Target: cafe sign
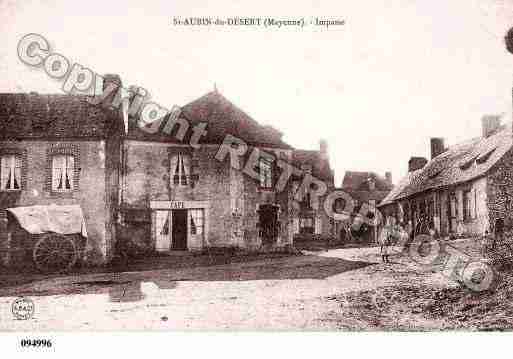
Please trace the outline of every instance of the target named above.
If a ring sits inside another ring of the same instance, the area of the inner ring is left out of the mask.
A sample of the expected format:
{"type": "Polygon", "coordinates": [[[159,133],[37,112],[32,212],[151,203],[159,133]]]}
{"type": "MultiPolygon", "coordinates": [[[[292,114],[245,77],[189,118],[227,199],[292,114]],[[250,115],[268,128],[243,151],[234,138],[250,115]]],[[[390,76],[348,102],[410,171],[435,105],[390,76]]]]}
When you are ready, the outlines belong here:
{"type": "Polygon", "coordinates": [[[208,201],[150,201],[150,208],[155,209],[162,209],[175,210],[182,209],[203,208],[208,208],[208,201]]]}

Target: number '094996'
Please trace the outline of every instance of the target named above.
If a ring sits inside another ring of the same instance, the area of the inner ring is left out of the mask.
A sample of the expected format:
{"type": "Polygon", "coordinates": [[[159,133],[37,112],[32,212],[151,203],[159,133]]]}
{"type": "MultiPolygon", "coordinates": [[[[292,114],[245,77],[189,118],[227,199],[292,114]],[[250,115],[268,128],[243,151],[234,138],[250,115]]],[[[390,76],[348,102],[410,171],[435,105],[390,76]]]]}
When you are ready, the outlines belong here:
{"type": "Polygon", "coordinates": [[[44,348],[51,348],[52,346],[52,341],[49,339],[22,339],[20,345],[21,343],[21,347],[25,347],[44,348]]]}

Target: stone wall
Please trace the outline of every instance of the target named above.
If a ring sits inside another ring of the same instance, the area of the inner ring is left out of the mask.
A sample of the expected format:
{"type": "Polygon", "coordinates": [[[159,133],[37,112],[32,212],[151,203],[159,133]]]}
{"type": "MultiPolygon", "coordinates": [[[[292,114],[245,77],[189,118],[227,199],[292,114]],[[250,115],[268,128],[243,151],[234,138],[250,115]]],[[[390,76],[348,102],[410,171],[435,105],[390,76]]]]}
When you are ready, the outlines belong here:
{"type": "Polygon", "coordinates": [[[513,228],[513,150],[510,149],[493,167],[488,177],[487,194],[487,202],[490,232],[493,231],[495,221],[500,218],[503,219],[506,230],[513,228]]]}

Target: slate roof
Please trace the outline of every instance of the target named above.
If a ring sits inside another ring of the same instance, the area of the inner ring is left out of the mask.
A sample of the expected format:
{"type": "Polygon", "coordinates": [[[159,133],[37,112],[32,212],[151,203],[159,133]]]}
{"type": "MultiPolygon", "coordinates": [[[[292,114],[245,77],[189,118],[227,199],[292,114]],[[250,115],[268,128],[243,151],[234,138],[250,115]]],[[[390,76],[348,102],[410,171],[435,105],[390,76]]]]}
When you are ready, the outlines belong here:
{"type": "Polygon", "coordinates": [[[497,163],[512,146],[512,134],[511,127],[507,126],[494,134],[486,138],[475,138],[459,144],[449,147],[447,151],[434,158],[430,161],[422,168],[407,176],[409,180],[405,180],[403,188],[394,189],[395,196],[392,198],[386,198],[387,201],[397,200],[430,190],[466,182],[484,176],[497,163]]]}
{"type": "Polygon", "coordinates": [[[80,95],[21,93],[2,93],[0,97],[0,140],[27,139],[69,138],[96,138],[101,139],[106,138],[113,119],[116,115],[113,111],[87,103],[87,96],[80,95]]]}
{"type": "Polygon", "coordinates": [[[411,181],[414,176],[420,172],[420,170],[416,170],[411,172],[410,172],[400,180],[400,182],[394,186],[382,200],[378,206],[378,207],[386,205],[393,203],[395,198],[408,186],[410,185],[411,181]]]}
{"type": "MultiPolygon", "coordinates": [[[[181,116],[190,122],[191,128],[188,132],[183,142],[187,143],[192,133],[192,127],[203,122],[207,122],[207,134],[200,139],[200,143],[207,144],[217,144],[222,143],[226,135],[230,134],[242,140],[248,144],[266,147],[290,149],[289,145],[282,141],[280,132],[272,127],[261,125],[227,99],[217,91],[212,91],[182,107],[182,111],[181,116]]],[[[158,133],[152,134],[140,129],[133,121],[129,127],[129,138],[143,140],[171,142],[182,142],[176,139],[174,130],[170,135],[162,132],[165,121],[164,121],[158,133]]]]}
{"type": "Polygon", "coordinates": [[[302,165],[306,165],[311,166],[312,170],[312,176],[324,180],[333,181],[334,174],[330,166],[329,160],[323,163],[321,156],[320,151],[316,150],[302,150],[298,149],[293,151],[293,164],[296,168],[301,169],[302,165]]]}

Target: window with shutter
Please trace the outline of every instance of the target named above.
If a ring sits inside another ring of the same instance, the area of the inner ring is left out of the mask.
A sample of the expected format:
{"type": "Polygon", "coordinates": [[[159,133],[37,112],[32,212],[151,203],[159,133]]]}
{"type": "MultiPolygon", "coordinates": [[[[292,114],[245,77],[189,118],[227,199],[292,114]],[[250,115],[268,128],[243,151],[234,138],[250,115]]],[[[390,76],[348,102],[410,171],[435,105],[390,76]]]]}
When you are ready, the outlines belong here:
{"type": "Polygon", "coordinates": [[[170,166],[171,172],[171,181],[173,186],[185,186],[189,185],[190,181],[190,177],[191,159],[189,155],[179,153],[171,157],[171,162],[170,166]]]}
{"type": "Polygon", "coordinates": [[[204,230],[204,210],[202,209],[193,209],[189,211],[190,233],[193,235],[199,234],[203,234],[204,230]]]}
{"type": "Polygon", "coordinates": [[[260,187],[265,188],[272,188],[272,163],[268,160],[260,157],[259,164],[260,186],[260,187]]]}
{"type": "Polygon", "coordinates": [[[0,190],[21,190],[21,157],[17,155],[7,155],[1,157],[0,164],[0,190]]]}
{"type": "Polygon", "coordinates": [[[70,155],[55,155],[52,159],[52,191],[60,192],[73,191],[74,162],[74,157],[70,155]]]}

